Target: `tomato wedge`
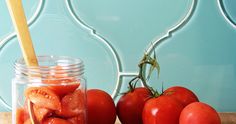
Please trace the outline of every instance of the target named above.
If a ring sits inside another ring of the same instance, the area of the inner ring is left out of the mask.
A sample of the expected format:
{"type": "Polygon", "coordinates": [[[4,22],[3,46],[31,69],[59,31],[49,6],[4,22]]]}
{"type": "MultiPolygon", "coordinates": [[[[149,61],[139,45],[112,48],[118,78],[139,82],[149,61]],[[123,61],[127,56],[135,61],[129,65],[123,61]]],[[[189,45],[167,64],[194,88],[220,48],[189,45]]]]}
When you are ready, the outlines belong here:
{"type": "Polygon", "coordinates": [[[49,86],[47,87],[56,93],[56,94],[60,96],[64,96],[66,94],[74,92],[80,85],[80,83],[69,79],[57,79],[53,80],[47,79],[49,80],[44,80],[44,83],[48,84],[52,84],[54,86],[49,86]]]}
{"type": "MultiPolygon", "coordinates": [[[[33,104],[33,112],[35,113],[33,113],[37,120],[37,122],[42,122],[42,121],[44,118],[49,116],[53,114],[53,110],[47,108],[41,107],[35,104],[33,104]]],[[[27,103],[27,99],[24,106],[25,112],[26,110],[27,118],[25,120],[28,118],[29,118],[29,113],[27,103]]]]}
{"type": "Polygon", "coordinates": [[[85,124],[85,119],[84,114],[85,113],[81,114],[78,116],[70,118],[67,120],[73,124],[85,124]]]}
{"type": "Polygon", "coordinates": [[[42,124],[72,124],[72,123],[66,120],[59,118],[51,117],[53,118],[48,118],[44,121],[43,122],[42,124]]]}
{"type": "Polygon", "coordinates": [[[43,81],[43,83],[48,84],[52,84],[52,85],[48,87],[50,89],[56,93],[56,94],[60,96],[64,96],[66,94],[73,92],[78,88],[80,84],[79,81],[78,81],[73,77],[68,76],[68,74],[65,69],[64,70],[62,66],[56,66],[50,70],[50,73],[49,71],[50,76],[46,77],[43,81]]]}
{"type": "Polygon", "coordinates": [[[83,105],[85,105],[85,101],[84,96],[85,98],[84,94],[85,95],[81,90],[76,90],[75,92],[71,93],[70,93],[62,98],[61,103],[62,107],[61,108],[59,111],[56,111],[56,114],[63,117],[70,117],[77,116],[84,111],[85,106],[83,105]]]}
{"type": "Polygon", "coordinates": [[[42,120],[46,117],[50,116],[51,115],[53,111],[49,109],[37,106],[38,105],[35,105],[33,106],[34,114],[38,122],[42,122],[42,120]]]}
{"type": "Polygon", "coordinates": [[[32,124],[30,119],[28,119],[23,123],[26,124],[32,124]]]}
{"type": "Polygon", "coordinates": [[[24,124],[24,121],[27,120],[28,116],[29,117],[25,110],[23,109],[25,108],[18,108],[16,111],[16,124],[24,124]]]}
{"type": "Polygon", "coordinates": [[[54,110],[59,110],[61,109],[61,105],[59,96],[56,94],[51,90],[45,87],[30,87],[26,89],[25,94],[26,98],[30,100],[33,103],[38,106],[54,110]]]}

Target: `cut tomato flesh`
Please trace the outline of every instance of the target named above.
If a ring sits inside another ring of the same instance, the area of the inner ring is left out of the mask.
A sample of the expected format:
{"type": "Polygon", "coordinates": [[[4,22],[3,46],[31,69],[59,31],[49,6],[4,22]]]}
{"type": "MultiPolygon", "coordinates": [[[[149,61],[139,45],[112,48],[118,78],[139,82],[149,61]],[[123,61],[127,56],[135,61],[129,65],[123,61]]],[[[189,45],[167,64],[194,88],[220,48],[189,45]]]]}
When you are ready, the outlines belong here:
{"type": "Polygon", "coordinates": [[[56,94],[51,90],[45,87],[30,87],[26,89],[25,94],[26,98],[30,100],[33,103],[38,106],[54,110],[59,110],[61,109],[61,105],[59,96],[56,94]]]}
{"type": "Polygon", "coordinates": [[[22,124],[32,124],[30,119],[28,119],[22,124]]]}
{"type": "Polygon", "coordinates": [[[75,92],[71,93],[70,93],[62,98],[61,103],[62,107],[61,108],[59,111],[56,111],[56,115],[57,114],[60,116],[66,117],[70,117],[77,116],[84,111],[85,104],[85,100],[84,96],[85,94],[80,90],[75,90],[75,92]]]}
{"type": "Polygon", "coordinates": [[[73,79],[69,77],[58,78],[54,77],[48,77],[47,79],[43,80],[43,83],[51,85],[49,86],[48,87],[48,88],[55,92],[57,95],[62,96],[66,94],[70,93],[76,90],[80,85],[80,83],[74,79],[73,79]]]}
{"type": "Polygon", "coordinates": [[[46,108],[40,107],[36,105],[33,106],[34,114],[38,122],[42,122],[42,120],[46,117],[51,115],[52,114],[52,110],[46,108]]]}
{"type": "Polygon", "coordinates": [[[45,119],[45,122],[44,120],[42,124],[72,124],[72,123],[66,120],[59,118],[51,117],[53,118],[49,118],[45,119]]]}
{"type": "Polygon", "coordinates": [[[82,114],[78,115],[79,116],[69,118],[68,121],[72,123],[73,124],[85,124],[85,117],[83,112],[82,114]]]}
{"type": "MultiPolygon", "coordinates": [[[[80,85],[80,83],[74,82],[76,83],[67,82],[72,84],[65,84],[67,83],[62,84],[56,85],[55,83],[51,83],[51,84],[55,84],[54,86],[52,85],[47,87],[56,93],[57,95],[61,97],[65,95],[66,94],[74,92],[80,85]]],[[[52,82],[51,80],[50,82],[52,82]]]]}
{"type": "Polygon", "coordinates": [[[29,117],[27,113],[24,109],[25,108],[18,108],[16,111],[16,124],[24,124],[24,121],[27,120],[28,116],[29,117]]]}

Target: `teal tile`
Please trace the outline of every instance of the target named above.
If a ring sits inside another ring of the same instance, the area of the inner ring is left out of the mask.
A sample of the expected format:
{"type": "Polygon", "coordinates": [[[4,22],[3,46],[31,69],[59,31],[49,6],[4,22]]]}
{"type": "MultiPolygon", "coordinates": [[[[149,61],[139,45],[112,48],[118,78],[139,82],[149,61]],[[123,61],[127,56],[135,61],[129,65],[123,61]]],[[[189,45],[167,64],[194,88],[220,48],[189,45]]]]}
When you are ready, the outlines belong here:
{"type": "MultiPolygon", "coordinates": [[[[235,57],[236,38],[235,13],[234,0],[217,0],[213,1],[199,0],[181,0],[177,1],[169,0],[153,0],[149,1],[123,0],[118,1],[102,0],[98,1],[86,0],[80,0],[76,1],[68,0],[63,1],[53,0],[48,1],[44,0],[34,1],[29,1],[23,0],[24,5],[37,55],[63,55],[81,58],[85,63],[86,73],[88,88],[99,88],[105,90],[114,97],[119,93],[126,90],[128,80],[138,72],[138,63],[145,51],[149,52],[155,48],[161,68],[160,78],[157,78],[155,72],[149,83],[153,88],[161,89],[161,83],[164,82],[164,88],[176,85],[184,86],[192,90],[199,96],[200,100],[213,106],[219,111],[236,111],[236,100],[233,95],[236,93],[236,55],[235,57]]],[[[0,78],[0,94],[9,105],[11,102],[11,80],[14,76],[13,69],[13,62],[22,55],[14,32],[5,2],[6,1],[0,1],[0,70],[0,75],[5,78],[0,78]]],[[[1,103],[0,111],[7,111],[1,103]]]]}

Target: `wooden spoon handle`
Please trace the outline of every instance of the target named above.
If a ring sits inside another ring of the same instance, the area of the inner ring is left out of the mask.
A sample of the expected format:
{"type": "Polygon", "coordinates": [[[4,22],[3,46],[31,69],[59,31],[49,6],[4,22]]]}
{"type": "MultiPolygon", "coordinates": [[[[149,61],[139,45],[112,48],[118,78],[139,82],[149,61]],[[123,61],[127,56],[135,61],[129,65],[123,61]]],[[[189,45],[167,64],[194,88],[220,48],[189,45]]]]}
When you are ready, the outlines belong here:
{"type": "MultiPolygon", "coordinates": [[[[27,66],[38,66],[38,62],[36,56],[33,46],[31,37],[29,31],[26,18],[24,12],[22,2],[21,0],[6,0],[7,4],[12,20],[13,23],[18,37],[19,43],[20,44],[24,59],[27,66]]],[[[36,120],[36,118],[35,118],[32,105],[33,105],[29,99],[27,102],[28,106],[28,110],[30,115],[31,123],[34,124],[39,124],[36,120]]]]}
{"type": "Polygon", "coordinates": [[[23,55],[25,61],[28,66],[38,66],[38,64],[34,50],[28,27],[26,19],[23,8],[22,1],[20,0],[6,0],[7,2],[8,8],[11,16],[19,41],[23,55]]]}

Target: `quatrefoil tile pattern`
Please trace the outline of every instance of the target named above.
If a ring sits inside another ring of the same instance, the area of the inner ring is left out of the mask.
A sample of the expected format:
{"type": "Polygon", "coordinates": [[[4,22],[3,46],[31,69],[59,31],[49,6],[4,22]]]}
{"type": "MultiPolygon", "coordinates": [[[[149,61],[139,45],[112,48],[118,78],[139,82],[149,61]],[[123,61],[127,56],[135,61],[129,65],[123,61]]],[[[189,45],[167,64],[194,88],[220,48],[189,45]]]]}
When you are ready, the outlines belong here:
{"type": "MultiPolygon", "coordinates": [[[[187,87],[193,90],[198,95],[201,100],[210,104],[220,111],[236,111],[236,100],[232,99],[232,94],[236,93],[236,58],[234,52],[236,48],[235,9],[230,5],[234,3],[233,0],[226,1],[222,0],[214,0],[210,1],[202,0],[181,0],[177,1],[169,0],[150,0],[152,1],[122,0],[117,1],[103,0],[98,1],[90,0],[44,0],[32,1],[22,0],[25,8],[29,26],[37,55],[62,55],[78,57],[85,61],[88,88],[98,88],[109,92],[116,101],[119,97],[119,93],[126,91],[128,80],[138,74],[137,65],[144,52],[152,53],[156,51],[161,68],[160,78],[152,77],[148,84],[155,88],[160,89],[163,81],[165,88],[175,85],[179,85],[187,87]]],[[[1,8],[0,9],[0,71],[0,95],[2,99],[0,102],[0,110],[4,111],[10,108],[11,98],[11,80],[13,76],[13,63],[17,58],[21,57],[20,49],[11,22],[6,6],[5,1],[0,1],[1,8]]]]}

